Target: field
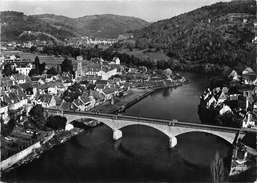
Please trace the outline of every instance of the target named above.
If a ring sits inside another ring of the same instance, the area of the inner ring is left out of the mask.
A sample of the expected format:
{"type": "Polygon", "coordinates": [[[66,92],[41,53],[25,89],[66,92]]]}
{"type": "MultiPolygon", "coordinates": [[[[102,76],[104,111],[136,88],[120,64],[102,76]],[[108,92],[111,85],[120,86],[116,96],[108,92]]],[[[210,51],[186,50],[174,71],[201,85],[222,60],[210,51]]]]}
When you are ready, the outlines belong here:
{"type": "MultiPolygon", "coordinates": [[[[45,62],[48,67],[55,67],[63,62],[65,58],[63,57],[59,57],[43,55],[41,54],[27,53],[20,51],[6,51],[1,53],[3,54],[1,55],[18,55],[23,59],[31,59],[29,60],[34,61],[35,57],[38,56],[41,64],[42,63],[45,62]]],[[[74,67],[75,69],[78,61],[73,58],[67,58],[73,61],[72,62],[74,67]]],[[[90,62],[86,60],[82,60],[82,63],[83,65],[88,63],[90,62]]]]}
{"type": "Polygon", "coordinates": [[[127,50],[129,49],[122,49],[118,52],[121,53],[125,53],[129,55],[133,55],[138,58],[142,59],[146,59],[149,58],[151,60],[157,62],[155,61],[163,60],[168,61],[169,59],[170,58],[166,55],[160,52],[161,51],[156,52],[152,50],[152,52],[142,53],[147,50],[141,50],[135,49],[132,51],[127,50]]]}

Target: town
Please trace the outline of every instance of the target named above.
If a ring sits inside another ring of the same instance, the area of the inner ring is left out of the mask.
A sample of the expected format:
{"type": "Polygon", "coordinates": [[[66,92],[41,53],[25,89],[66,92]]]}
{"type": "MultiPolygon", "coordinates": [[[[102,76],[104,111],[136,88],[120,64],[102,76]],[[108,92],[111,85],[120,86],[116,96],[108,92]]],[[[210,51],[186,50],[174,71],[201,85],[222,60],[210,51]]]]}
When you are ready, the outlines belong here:
{"type": "MultiPolygon", "coordinates": [[[[78,56],[72,60],[65,58],[61,64],[51,67],[44,63],[40,63],[40,56],[36,56],[34,60],[26,58],[22,58],[18,55],[2,55],[1,60],[1,106],[0,110],[1,118],[1,140],[2,144],[1,149],[1,161],[9,160],[1,169],[3,170],[20,161],[31,152],[27,152],[21,157],[16,155],[26,150],[34,144],[40,141],[48,139],[49,140],[54,136],[51,130],[55,130],[55,136],[61,136],[66,131],[57,131],[62,130],[71,131],[74,127],[70,124],[66,124],[66,120],[60,116],[54,118],[46,113],[45,109],[50,108],[63,110],[118,114],[134,103],[150,94],[153,91],[160,88],[181,86],[187,82],[185,78],[174,73],[170,69],[155,71],[149,70],[145,67],[134,68],[122,65],[120,59],[116,57],[109,61],[98,58],[93,58],[90,60],[83,60],[83,56],[78,56]],[[13,156],[18,158],[12,159],[13,156]],[[75,68],[73,69],[73,62],[75,68]]],[[[79,130],[75,129],[75,135],[79,130]]],[[[51,62],[51,66],[56,65],[51,62]]]]}
{"type": "MultiPolygon", "coordinates": [[[[213,125],[226,126],[234,127],[244,129],[257,129],[257,107],[256,76],[254,72],[251,68],[246,68],[240,76],[234,69],[227,77],[228,79],[228,83],[219,83],[220,85],[213,88],[212,89],[208,88],[200,98],[201,102],[200,103],[198,112],[201,120],[204,123],[208,123],[213,125]]],[[[250,167],[256,163],[255,158],[257,154],[256,147],[256,134],[248,134],[250,135],[246,138],[241,139],[239,143],[235,145],[233,153],[232,161],[231,166],[230,175],[236,175],[246,170],[250,167]]]]}

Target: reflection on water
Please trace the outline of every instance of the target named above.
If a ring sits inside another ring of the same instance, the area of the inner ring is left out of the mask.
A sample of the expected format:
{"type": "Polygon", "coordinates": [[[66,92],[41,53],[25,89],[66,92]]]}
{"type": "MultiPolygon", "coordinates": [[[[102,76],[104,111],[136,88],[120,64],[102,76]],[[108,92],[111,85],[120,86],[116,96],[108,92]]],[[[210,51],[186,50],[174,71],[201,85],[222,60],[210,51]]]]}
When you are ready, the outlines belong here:
{"type": "MultiPolygon", "coordinates": [[[[104,124],[84,132],[72,138],[65,143],[55,147],[32,162],[2,174],[2,181],[33,182],[101,182],[105,181],[110,182],[171,182],[211,182],[210,169],[210,164],[215,154],[216,150],[219,150],[221,156],[225,157],[227,153],[229,146],[225,141],[215,136],[202,133],[191,133],[183,134],[178,136],[178,145],[173,149],[168,149],[168,137],[160,131],[150,127],[138,125],[128,126],[121,129],[123,135],[122,139],[115,141],[112,140],[112,130],[104,124]]],[[[199,122],[197,114],[197,107],[199,99],[199,95],[202,91],[202,87],[200,79],[193,75],[190,84],[179,88],[160,90],[155,92],[127,110],[125,114],[167,119],[178,119],[193,122],[199,122]]]]}

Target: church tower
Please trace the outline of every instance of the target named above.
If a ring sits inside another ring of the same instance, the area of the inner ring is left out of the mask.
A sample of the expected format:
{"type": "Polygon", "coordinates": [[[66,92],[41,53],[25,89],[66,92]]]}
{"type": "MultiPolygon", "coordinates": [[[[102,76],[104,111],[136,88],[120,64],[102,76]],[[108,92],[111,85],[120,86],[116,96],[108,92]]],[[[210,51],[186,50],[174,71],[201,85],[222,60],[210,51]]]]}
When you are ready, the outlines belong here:
{"type": "Polygon", "coordinates": [[[84,76],[84,73],[82,69],[82,63],[80,60],[77,64],[76,76],[75,77],[76,79],[82,77],[80,76],[84,76]]]}

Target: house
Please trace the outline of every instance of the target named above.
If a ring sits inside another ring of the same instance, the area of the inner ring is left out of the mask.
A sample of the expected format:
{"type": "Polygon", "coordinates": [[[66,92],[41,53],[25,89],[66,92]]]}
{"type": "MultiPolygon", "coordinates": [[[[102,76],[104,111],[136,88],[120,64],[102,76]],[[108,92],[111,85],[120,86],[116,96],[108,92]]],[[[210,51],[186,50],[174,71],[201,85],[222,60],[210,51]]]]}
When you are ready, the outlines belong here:
{"type": "Polygon", "coordinates": [[[18,85],[18,83],[14,80],[12,80],[8,77],[2,77],[0,78],[1,82],[1,85],[0,85],[2,89],[2,91],[9,91],[10,90],[10,86],[14,85],[18,85]]]}
{"type": "Polygon", "coordinates": [[[116,88],[110,88],[106,87],[108,88],[103,89],[101,93],[105,96],[105,101],[112,99],[114,95],[118,92],[116,88]]]}
{"type": "Polygon", "coordinates": [[[96,64],[90,64],[92,65],[87,65],[84,70],[86,71],[84,71],[86,75],[92,75],[101,76],[103,80],[107,80],[112,76],[117,74],[117,68],[106,65],[96,64]]]}
{"type": "Polygon", "coordinates": [[[56,79],[55,84],[57,87],[57,91],[58,95],[59,93],[63,93],[66,89],[66,88],[62,82],[61,80],[57,80],[56,79]]]}
{"type": "Polygon", "coordinates": [[[231,108],[227,105],[223,104],[223,106],[221,110],[220,108],[219,114],[222,115],[226,113],[227,112],[232,112],[231,108]]]}
{"type": "MultiPolygon", "coordinates": [[[[3,92],[1,96],[1,106],[3,103],[4,109],[0,109],[3,110],[5,112],[7,111],[6,106],[8,106],[8,112],[10,112],[17,116],[21,115],[25,109],[24,107],[26,106],[28,101],[26,96],[24,92],[20,89],[11,89],[11,90],[7,92],[3,92]]],[[[4,112],[3,114],[3,118],[6,118],[6,114],[4,112]]]]}
{"type": "Polygon", "coordinates": [[[121,78],[114,77],[113,79],[114,83],[120,85],[122,83],[121,78]]]}
{"type": "Polygon", "coordinates": [[[54,96],[56,103],[56,107],[59,108],[62,102],[62,99],[58,96],[54,96]]]}
{"type": "Polygon", "coordinates": [[[44,74],[45,80],[46,82],[50,82],[53,81],[54,77],[52,74],[44,74]]]}
{"type": "Polygon", "coordinates": [[[56,107],[56,101],[54,96],[49,94],[42,94],[40,95],[39,95],[37,99],[38,103],[38,104],[42,104],[42,107],[48,108],[49,107],[56,107]]]}
{"type": "Polygon", "coordinates": [[[82,102],[81,97],[78,97],[77,99],[72,102],[72,106],[73,105],[75,106],[73,107],[75,110],[84,111],[86,109],[86,105],[85,107],[83,100],[82,102]]]}
{"type": "Polygon", "coordinates": [[[223,103],[227,98],[226,94],[223,92],[221,92],[220,96],[219,96],[217,104],[223,103]]]}
{"type": "Polygon", "coordinates": [[[10,78],[10,79],[15,81],[19,83],[20,84],[24,83],[29,82],[31,81],[30,77],[19,73],[17,74],[13,74],[10,78]]]}
{"type": "Polygon", "coordinates": [[[31,82],[27,83],[20,84],[21,87],[28,98],[29,100],[30,98],[30,100],[34,98],[38,92],[37,86],[31,82]]]}
{"type": "Polygon", "coordinates": [[[256,123],[254,119],[252,114],[251,114],[249,111],[243,120],[242,127],[243,128],[249,128],[257,126],[256,125],[256,123]]]}
{"type": "Polygon", "coordinates": [[[97,81],[102,79],[102,76],[92,75],[85,75],[87,76],[82,76],[80,79],[80,81],[88,81],[94,83],[97,81]]]}
{"type": "Polygon", "coordinates": [[[31,63],[21,62],[22,63],[16,62],[14,65],[17,72],[18,70],[18,73],[28,76],[30,72],[33,67],[31,63]]]}
{"type": "Polygon", "coordinates": [[[115,64],[120,65],[120,59],[118,57],[114,57],[110,63],[110,64],[114,63],[115,64]]]}
{"type": "Polygon", "coordinates": [[[47,85],[48,88],[47,89],[49,94],[57,95],[58,91],[58,88],[56,84],[54,83],[56,82],[51,82],[47,83],[47,85]]]}
{"type": "Polygon", "coordinates": [[[89,96],[92,96],[95,100],[96,104],[97,102],[100,103],[98,102],[103,102],[105,97],[104,96],[104,95],[99,92],[95,90],[90,90],[90,92],[89,96]]]}
{"type": "Polygon", "coordinates": [[[96,103],[94,101],[90,100],[89,95],[85,93],[84,92],[82,96],[78,96],[80,97],[78,99],[82,102],[84,107],[84,111],[87,111],[93,107],[94,107],[94,103],[96,103]]]}
{"type": "Polygon", "coordinates": [[[0,109],[0,116],[1,122],[6,123],[4,124],[8,123],[9,119],[8,111],[9,111],[8,105],[7,103],[3,101],[3,96],[0,96],[0,100],[1,104],[0,109]]]}
{"type": "Polygon", "coordinates": [[[64,100],[62,100],[62,102],[60,106],[59,107],[60,109],[67,110],[71,110],[72,109],[71,104],[71,102],[67,102],[64,100]]]}

